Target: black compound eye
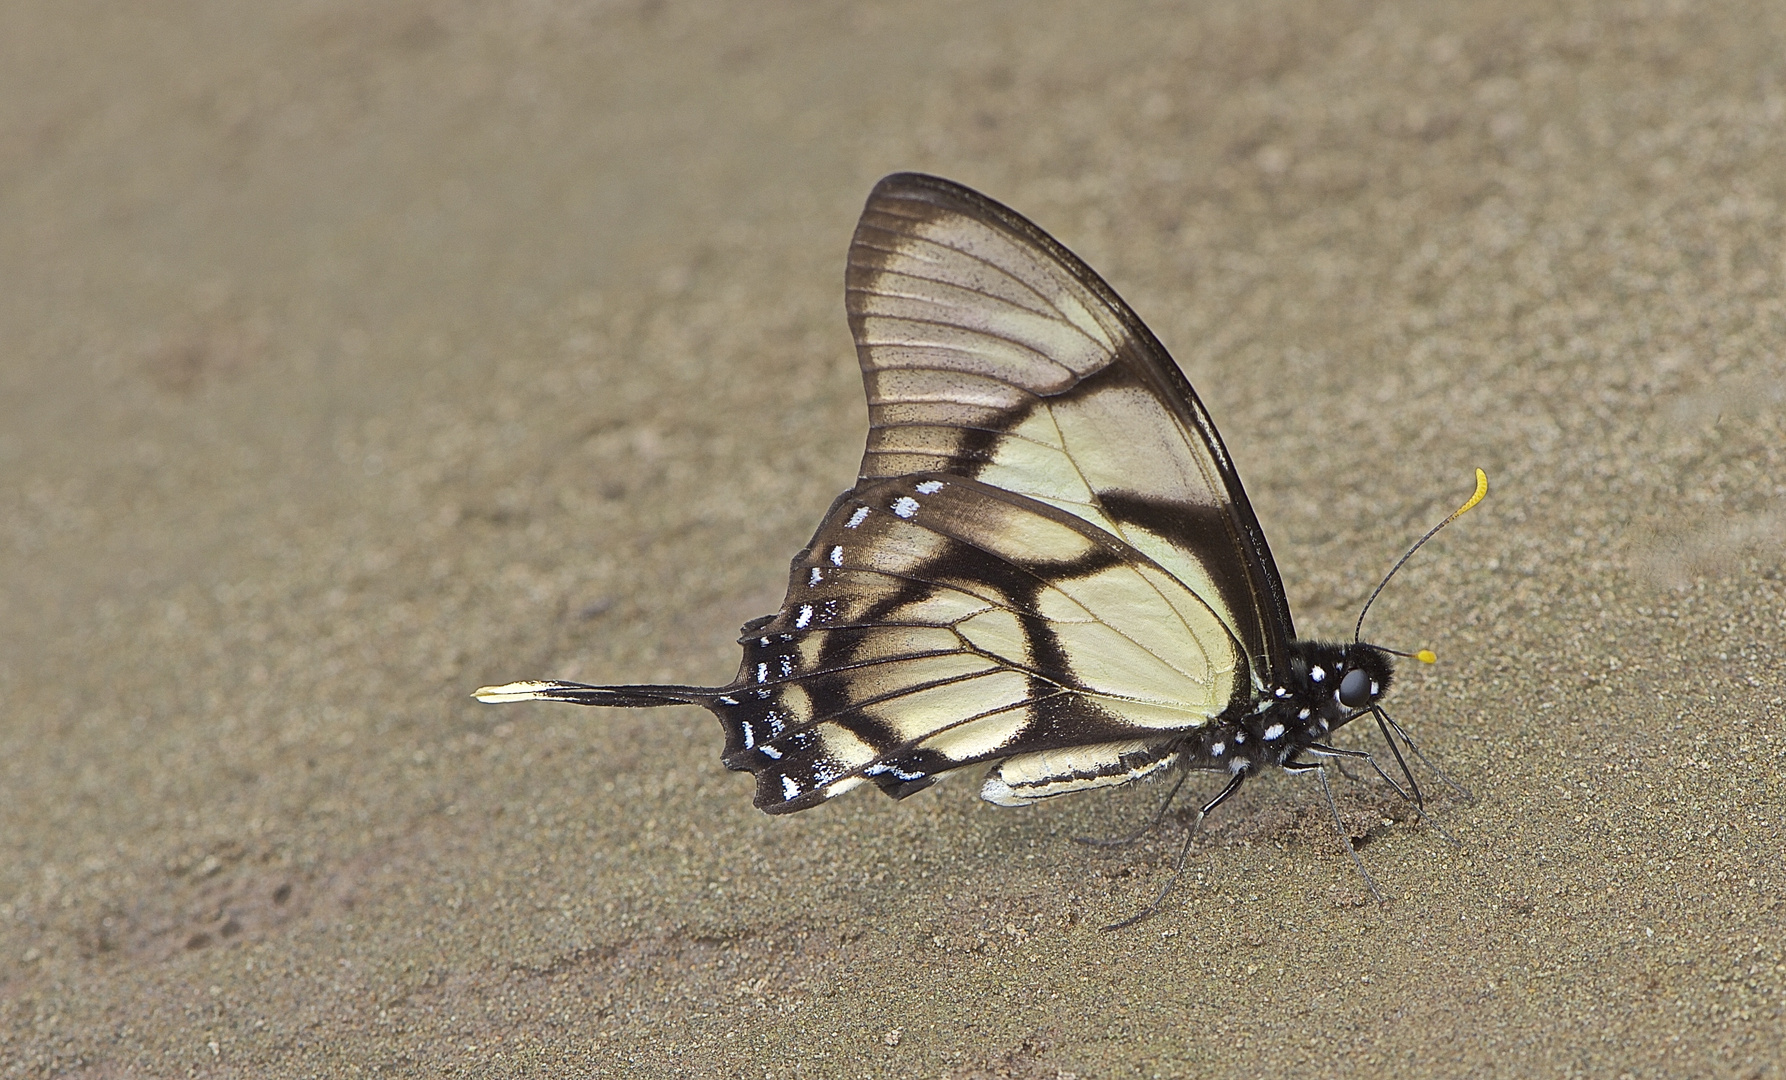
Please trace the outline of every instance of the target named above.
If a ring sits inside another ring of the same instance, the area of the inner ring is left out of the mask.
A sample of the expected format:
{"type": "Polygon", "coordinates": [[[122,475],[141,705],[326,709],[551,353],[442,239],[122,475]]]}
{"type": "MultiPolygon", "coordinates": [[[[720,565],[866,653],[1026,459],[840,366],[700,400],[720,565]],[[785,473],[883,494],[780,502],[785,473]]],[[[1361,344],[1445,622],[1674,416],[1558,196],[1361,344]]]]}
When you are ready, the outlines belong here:
{"type": "Polygon", "coordinates": [[[1337,693],[1338,700],[1346,708],[1357,709],[1369,704],[1372,694],[1372,681],[1364,669],[1353,669],[1344,675],[1337,693]]]}

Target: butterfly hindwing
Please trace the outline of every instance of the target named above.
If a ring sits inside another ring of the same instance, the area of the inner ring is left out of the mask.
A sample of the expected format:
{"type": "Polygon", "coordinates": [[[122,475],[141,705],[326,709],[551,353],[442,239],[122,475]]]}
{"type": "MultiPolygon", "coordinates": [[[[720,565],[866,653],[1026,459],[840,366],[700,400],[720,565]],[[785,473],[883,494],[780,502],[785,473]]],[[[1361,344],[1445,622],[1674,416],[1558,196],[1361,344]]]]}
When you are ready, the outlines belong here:
{"type": "Polygon", "coordinates": [[[758,806],[773,811],[798,809],[872,778],[897,794],[943,770],[1020,753],[1166,737],[1201,726],[1227,706],[1244,680],[1246,657],[1209,604],[1135,549],[1072,514],[965,478],[931,475],[867,483],[838,501],[791,569],[788,596],[779,615],[746,626],[744,663],[734,684],[706,701],[727,728],[726,765],[759,775],[758,806]]]}
{"type": "Polygon", "coordinates": [[[1162,773],[1180,764],[1186,750],[1175,741],[1158,739],[1104,743],[1020,754],[1001,761],[989,774],[982,787],[981,798],[998,805],[1016,806],[1102,787],[1119,786],[1162,773]]]}

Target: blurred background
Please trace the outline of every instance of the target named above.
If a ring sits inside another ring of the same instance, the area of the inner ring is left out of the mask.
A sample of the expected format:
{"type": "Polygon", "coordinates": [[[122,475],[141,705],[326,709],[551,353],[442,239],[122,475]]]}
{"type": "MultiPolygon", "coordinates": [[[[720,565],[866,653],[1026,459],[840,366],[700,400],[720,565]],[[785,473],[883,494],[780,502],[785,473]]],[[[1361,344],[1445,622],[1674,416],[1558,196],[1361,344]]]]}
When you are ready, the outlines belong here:
{"type": "Polygon", "coordinates": [[[1786,971],[1780,948],[1786,423],[1786,8],[1731,2],[786,3],[310,1],[282,5],[10,3],[0,13],[0,1055],[6,1076],[616,1073],[660,1075],[1783,1075],[1786,971]],[[1144,905],[1169,875],[1176,833],[1109,855],[1070,843],[1144,820],[1159,788],[1001,813],[959,781],[898,804],[865,793],[783,821],[757,814],[706,713],[478,707],[470,689],[515,678],[721,683],[736,667],[735,627],[778,606],[788,561],[856,468],[866,416],[841,300],[844,251],[873,181],[899,168],[949,175],[1024,212],[1099,269],[1153,327],[1198,387],[1247,481],[1305,634],[1341,635],[1394,555],[1491,473],[1490,500],[1423,553],[1372,614],[1377,639],[1442,655],[1397,689],[1398,716],[1477,798],[1434,807],[1455,848],[1380,789],[1343,786],[1345,821],[1392,903],[1369,905],[1313,787],[1274,777],[1226,807],[1159,916],[1120,936],[1095,929],[1144,905]]]}

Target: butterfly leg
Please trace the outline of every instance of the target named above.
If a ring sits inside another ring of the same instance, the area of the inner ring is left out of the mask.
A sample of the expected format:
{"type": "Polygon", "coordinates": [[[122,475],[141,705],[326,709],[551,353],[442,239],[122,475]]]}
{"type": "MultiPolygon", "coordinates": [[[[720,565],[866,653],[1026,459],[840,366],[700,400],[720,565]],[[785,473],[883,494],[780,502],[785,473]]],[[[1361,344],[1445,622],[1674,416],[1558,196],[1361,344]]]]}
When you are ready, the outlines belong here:
{"type": "Polygon", "coordinates": [[[1124,929],[1145,920],[1158,912],[1167,896],[1176,888],[1182,877],[1192,843],[1198,834],[1207,815],[1228,798],[1238,789],[1249,774],[1242,772],[1235,775],[1222,791],[1200,809],[1187,830],[1170,879],[1150,904],[1134,916],[1102,927],[1106,932],[1124,929]]]}
{"type": "Polygon", "coordinates": [[[1354,773],[1346,767],[1342,759],[1337,758],[1333,760],[1333,764],[1337,771],[1346,779],[1359,784],[1368,784],[1368,780],[1354,773]]]}
{"type": "MultiPolygon", "coordinates": [[[[1372,754],[1366,751],[1339,748],[1324,744],[1315,743],[1308,746],[1305,751],[1324,758],[1362,760],[1369,764],[1378,776],[1391,786],[1403,800],[1412,803],[1418,808],[1422,801],[1417,786],[1411,790],[1395,780],[1381,767],[1372,754]]],[[[1308,768],[1317,767],[1306,763],[1298,763],[1302,769],[1292,769],[1286,764],[1287,771],[1304,771],[1308,768]]]]}
{"type": "MultiPolygon", "coordinates": [[[[1338,748],[1323,744],[1312,744],[1305,748],[1307,752],[1324,757],[1338,759],[1348,758],[1364,760],[1406,801],[1410,804],[1421,822],[1458,847],[1463,846],[1452,834],[1432,820],[1424,811],[1421,794],[1417,786],[1412,786],[1412,792],[1399,784],[1382,768],[1371,754],[1365,751],[1338,748]]],[[[1299,771],[1316,766],[1301,762],[1301,770],[1285,766],[1287,771],[1299,771]]]]}
{"type": "Polygon", "coordinates": [[[1400,724],[1384,710],[1380,706],[1376,706],[1373,711],[1377,712],[1380,723],[1386,723],[1417,758],[1448,787],[1468,802],[1474,802],[1474,796],[1469,790],[1454,781],[1430,759],[1425,755],[1400,724]]]}
{"type": "Polygon", "coordinates": [[[1187,765],[1180,765],[1179,775],[1151,821],[1142,827],[1123,836],[1104,838],[1098,838],[1079,836],[1073,837],[1074,842],[1095,847],[1120,847],[1130,845],[1156,830],[1163,822],[1178,793],[1188,778],[1190,770],[1187,765]]]}
{"type": "MultiPolygon", "coordinates": [[[[1347,832],[1338,813],[1337,805],[1331,793],[1324,766],[1318,763],[1302,762],[1287,762],[1282,766],[1286,772],[1294,774],[1314,773],[1319,782],[1329,808],[1336,832],[1371,894],[1379,904],[1386,902],[1358,854],[1350,836],[1347,832]]],[[[1336,756],[1348,756],[1360,753],[1369,760],[1369,755],[1362,752],[1350,751],[1336,756]]]]}

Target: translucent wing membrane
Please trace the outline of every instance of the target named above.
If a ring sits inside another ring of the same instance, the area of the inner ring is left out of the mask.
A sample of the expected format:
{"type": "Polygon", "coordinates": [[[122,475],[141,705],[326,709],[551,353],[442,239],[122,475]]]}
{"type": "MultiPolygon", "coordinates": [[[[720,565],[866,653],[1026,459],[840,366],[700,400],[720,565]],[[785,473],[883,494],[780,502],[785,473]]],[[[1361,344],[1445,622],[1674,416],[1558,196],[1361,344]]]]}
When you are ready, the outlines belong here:
{"type": "Polygon", "coordinates": [[[863,483],[914,473],[948,472],[1048,503],[1117,536],[1209,601],[1255,663],[1260,687],[1281,674],[1293,628],[1277,570],[1236,473],[1202,405],[1164,349],[1128,307],[1091,269],[1023,217],[963,187],[932,177],[900,173],[882,180],[868,200],[850,252],[846,301],[869,400],[871,429],[860,473],[863,483]]]}

